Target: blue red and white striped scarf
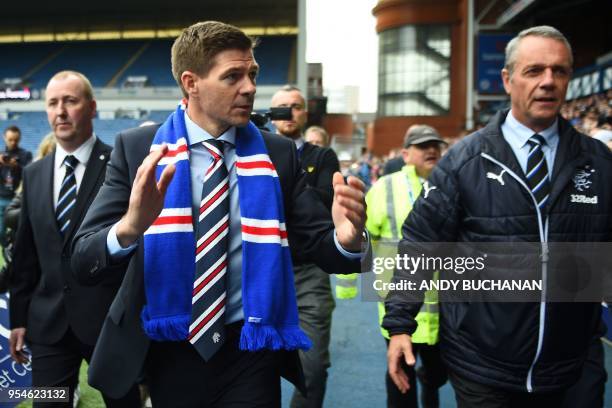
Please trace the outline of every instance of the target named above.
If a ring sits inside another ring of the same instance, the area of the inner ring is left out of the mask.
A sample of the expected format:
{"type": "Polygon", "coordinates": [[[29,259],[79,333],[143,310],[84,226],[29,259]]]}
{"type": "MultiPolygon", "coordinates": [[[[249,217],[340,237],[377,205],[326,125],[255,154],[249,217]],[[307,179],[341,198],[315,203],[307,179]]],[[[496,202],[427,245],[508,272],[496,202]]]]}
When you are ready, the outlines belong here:
{"type": "MultiPolygon", "coordinates": [[[[312,343],[299,327],[291,257],[288,245],[281,187],[276,170],[268,155],[262,135],[250,121],[246,127],[237,129],[236,142],[236,169],[238,182],[242,232],[242,303],[245,320],[240,339],[240,349],[252,351],[264,349],[308,349],[312,343]]],[[[147,302],[141,316],[145,332],[149,338],[159,341],[182,341],[188,338],[192,301],[196,245],[192,215],[192,202],[188,139],[185,123],[185,106],[183,105],[170,115],[156,133],[151,148],[155,150],[166,144],[169,149],[156,168],[157,180],[167,164],[174,163],[177,169],[167,191],[163,209],[157,219],[144,235],[144,276],[147,302]]]]}

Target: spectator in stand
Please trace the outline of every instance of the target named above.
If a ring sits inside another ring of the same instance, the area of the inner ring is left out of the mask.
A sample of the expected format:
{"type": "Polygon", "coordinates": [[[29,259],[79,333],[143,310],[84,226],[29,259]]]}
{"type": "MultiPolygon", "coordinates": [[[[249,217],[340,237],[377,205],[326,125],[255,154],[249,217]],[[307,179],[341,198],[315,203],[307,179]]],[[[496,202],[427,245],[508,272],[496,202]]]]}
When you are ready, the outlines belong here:
{"type": "Polygon", "coordinates": [[[576,99],[565,103],[561,110],[562,116],[569,121],[578,131],[592,135],[591,130],[596,127],[598,127],[597,123],[600,122],[602,117],[605,118],[612,116],[612,90],[608,90],[607,92],[588,96],[583,98],[576,99]]]}
{"type": "MultiPolygon", "coordinates": [[[[32,161],[32,153],[19,147],[19,143],[21,138],[21,130],[16,126],[10,126],[4,130],[5,151],[0,156],[0,214],[4,214],[5,209],[15,195],[15,192],[21,181],[22,173],[23,168],[32,161]]],[[[3,217],[0,217],[0,243],[5,246],[4,231],[3,217]]]]}
{"type": "Polygon", "coordinates": [[[585,134],[591,135],[591,133],[597,126],[599,116],[598,111],[596,107],[591,107],[588,111],[586,116],[582,124],[582,128],[585,134]]]}
{"type": "Polygon", "coordinates": [[[612,143],[612,116],[601,114],[598,119],[596,126],[593,127],[590,132],[590,136],[607,144],[612,143]]]}

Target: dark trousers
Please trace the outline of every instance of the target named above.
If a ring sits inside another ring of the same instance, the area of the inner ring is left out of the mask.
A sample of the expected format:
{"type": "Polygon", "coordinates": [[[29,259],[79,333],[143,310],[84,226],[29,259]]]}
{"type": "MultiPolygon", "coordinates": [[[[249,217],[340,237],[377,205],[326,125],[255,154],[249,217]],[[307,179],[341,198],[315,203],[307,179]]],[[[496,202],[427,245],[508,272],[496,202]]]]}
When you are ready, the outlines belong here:
{"type": "Polygon", "coordinates": [[[577,407],[590,408],[600,408],[604,406],[605,385],[607,380],[607,375],[605,367],[603,344],[600,338],[596,337],[591,343],[588,351],[586,360],[583,366],[581,375],[577,383],[570,387],[565,394],[562,404],[559,408],[573,408],[577,407]]]}
{"type": "MultiPolygon", "coordinates": [[[[72,407],[74,391],[78,383],[80,369],[83,358],[89,363],[95,347],[82,343],[69,328],[63,338],[55,344],[49,345],[30,343],[30,347],[32,354],[32,385],[36,387],[50,386],[55,387],[69,387],[70,401],[49,403],[35,402],[34,407],[56,408],[63,407],[72,407]]],[[[122,408],[139,408],[141,403],[138,387],[135,385],[126,396],[120,399],[113,399],[102,396],[107,407],[122,408]]]]}
{"type": "MultiPolygon", "coordinates": [[[[400,392],[387,371],[385,380],[387,395],[387,408],[416,408],[419,406],[417,402],[418,398],[417,383],[416,378],[418,377],[420,384],[421,407],[426,408],[437,408],[439,405],[439,394],[438,390],[447,380],[447,373],[446,368],[440,356],[439,345],[432,345],[413,343],[412,346],[414,356],[420,358],[421,364],[419,369],[415,370],[414,366],[408,366],[402,358],[401,365],[402,368],[409,378],[410,389],[404,395],[400,392]]],[[[390,341],[386,340],[388,347],[390,341]]]]}
{"type": "Polygon", "coordinates": [[[502,390],[466,379],[454,372],[449,370],[449,378],[454,389],[458,408],[537,408],[560,407],[565,393],[564,391],[543,394],[523,392],[514,392],[502,390]]]}
{"type": "Polygon", "coordinates": [[[295,283],[300,325],[301,329],[307,334],[313,344],[312,348],[307,351],[299,351],[300,358],[304,374],[307,397],[296,389],[292,397],[290,405],[291,408],[322,408],[325,395],[328,370],[331,364],[329,349],[332,319],[332,313],[335,307],[335,303],[332,295],[329,275],[313,264],[305,264],[294,267],[295,283]]]}
{"type": "Polygon", "coordinates": [[[191,344],[187,342],[151,342],[145,369],[146,381],[148,385],[152,403],[155,408],[202,408],[215,407],[224,408],[243,407],[280,408],[281,402],[280,385],[279,354],[272,351],[246,352],[238,350],[240,329],[243,323],[227,325],[227,338],[225,343],[217,353],[206,363],[191,344]]]}

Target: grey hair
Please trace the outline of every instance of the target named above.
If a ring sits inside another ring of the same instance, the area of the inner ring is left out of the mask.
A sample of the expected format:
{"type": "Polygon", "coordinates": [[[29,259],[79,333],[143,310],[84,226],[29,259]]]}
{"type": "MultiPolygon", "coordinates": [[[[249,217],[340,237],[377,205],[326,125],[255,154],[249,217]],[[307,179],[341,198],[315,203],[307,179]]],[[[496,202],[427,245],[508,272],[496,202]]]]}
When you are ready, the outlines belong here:
{"type": "Polygon", "coordinates": [[[297,91],[300,93],[302,93],[300,89],[296,86],[290,84],[286,84],[279,90],[281,91],[288,92],[297,91]]]}
{"type": "Polygon", "coordinates": [[[565,45],[569,52],[570,58],[570,66],[573,66],[573,58],[571,45],[565,36],[558,30],[551,26],[543,25],[529,28],[522,31],[515,37],[509,41],[505,49],[505,63],[504,68],[508,70],[510,76],[512,76],[516,61],[516,54],[518,46],[521,40],[526,37],[531,36],[550,38],[561,42],[565,45]]]}

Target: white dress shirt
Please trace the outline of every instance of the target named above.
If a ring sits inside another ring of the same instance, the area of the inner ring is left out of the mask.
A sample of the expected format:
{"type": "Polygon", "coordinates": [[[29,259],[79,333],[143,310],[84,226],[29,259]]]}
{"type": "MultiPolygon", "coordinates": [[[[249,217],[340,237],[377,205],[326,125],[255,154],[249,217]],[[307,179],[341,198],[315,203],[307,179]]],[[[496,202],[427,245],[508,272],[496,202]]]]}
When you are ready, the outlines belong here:
{"type": "Polygon", "coordinates": [[[59,143],[56,145],[54,161],[53,195],[54,210],[56,208],[59,197],[60,190],[66,171],[66,167],[64,160],[66,156],[71,155],[75,157],[79,162],[74,171],[78,193],[86,168],[88,162],[95,143],[97,139],[95,135],[93,135],[88,139],[72,153],[68,153],[61,147],[59,143]]]}
{"type": "MultiPolygon", "coordinates": [[[[528,155],[530,150],[530,145],[526,142],[537,132],[535,132],[521,123],[513,116],[512,111],[510,111],[501,127],[502,133],[504,138],[510,145],[524,173],[526,172],[528,155]]],[[[552,175],[555,156],[559,140],[558,127],[558,121],[557,120],[548,128],[537,133],[543,137],[546,143],[541,149],[544,155],[549,173],[552,175]]]]}

